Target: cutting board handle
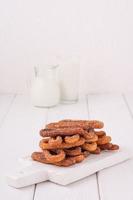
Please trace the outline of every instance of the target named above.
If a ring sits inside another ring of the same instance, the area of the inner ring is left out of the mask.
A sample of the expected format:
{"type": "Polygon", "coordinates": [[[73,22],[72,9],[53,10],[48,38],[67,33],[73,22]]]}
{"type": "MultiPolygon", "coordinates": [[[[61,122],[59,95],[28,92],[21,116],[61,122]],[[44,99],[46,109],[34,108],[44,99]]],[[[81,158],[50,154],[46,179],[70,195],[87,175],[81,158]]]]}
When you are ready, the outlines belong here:
{"type": "Polygon", "coordinates": [[[8,185],[16,188],[20,188],[31,185],[41,182],[48,180],[48,174],[42,167],[40,168],[33,165],[26,167],[21,169],[21,170],[16,171],[14,174],[8,175],[6,177],[7,183],[8,185]]]}

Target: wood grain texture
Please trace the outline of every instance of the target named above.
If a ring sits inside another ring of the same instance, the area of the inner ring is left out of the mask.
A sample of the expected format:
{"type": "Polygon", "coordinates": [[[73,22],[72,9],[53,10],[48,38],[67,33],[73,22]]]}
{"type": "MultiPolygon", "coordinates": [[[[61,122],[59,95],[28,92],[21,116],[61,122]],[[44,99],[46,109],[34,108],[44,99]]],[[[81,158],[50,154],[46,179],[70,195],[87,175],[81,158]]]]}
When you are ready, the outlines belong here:
{"type": "Polygon", "coordinates": [[[25,96],[19,95],[15,98],[15,99],[5,119],[2,124],[0,131],[1,138],[0,141],[0,155],[1,159],[0,170],[0,196],[4,198],[6,200],[11,199],[18,200],[16,199],[25,200],[33,200],[34,186],[27,187],[27,188],[20,189],[16,189],[9,187],[6,183],[4,179],[5,174],[8,172],[17,165],[17,159],[22,156],[29,154],[34,150],[38,148],[37,140],[38,142],[39,140],[39,134],[38,134],[40,127],[42,127],[45,122],[47,111],[48,110],[44,109],[35,108],[31,106],[29,98],[25,96]]]}
{"type": "Polygon", "coordinates": [[[46,122],[56,121],[64,118],[83,119],[88,119],[88,109],[90,114],[90,119],[99,119],[105,121],[105,129],[109,135],[112,135],[113,141],[121,145],[128,146],[133,150],[132,144],[133,136],[133,121],[132,117],[133,109],[133,94],[126,94],[124,99],[122,95],[108,95],[88,95],[88,108],[85,99],[80,100],[78,103],[69,105],[60,105],[54,108],[46,109],[35,108],[31,106],[29,98],[22,95],[17,95],[15,99],[13,95],[0,95],[0,134],[1,138],[0,143],[0,154],[1,158],[0,171],[0,196],[5,200],[11,199],[18,200],[18,199],[23,200],[41,200],[45,199],[49,200],[54,199],[68,199],[76,200],[81,199],[85,200],[89,199],[94,200],[115,200],[119,199],[124,200],[132,200],[133,198],[132,186],[133,172],[133,160],[127,161],[119,165],[103,170],[97,174],[97,178],[95,174],[82,180],[66,186],[62,186],[48,182],[37,184],[36,191],[34,186],[21,189],[15,189],[8,186],[4,180],[4,176],[11,168],[16,166],[17,158],[38,149],[38,141],[41,139],[38,133],[40,128],[44,127],[46,122]],[[100,198],[98,195],[98,188],[100,193],[100,198]],[[99,188],[97,186],[97,180],[98,180],[99,188]]]}
{"type": "MultiPolygon", "coordinates": [[[[49,200],[54,199],[60,200],[64,199],[75,200],[86,200],[91,198],[91,200],[98,200],[98,191],[97,187],[96,175],[91,176],[84,179],[74,183],[67,186],[62,186],[49,182],[42,183],[37,185],[36,190],[35,196],[35,200],[41,200],[45,199],[49,200]]],[[[87,109],[86,100],[84,99],[77,102],[79,103],[68,105],[60,105],[60,106],[49,109],[48,115],[47,122],[55,121],[68,118],[77,119],[88,119],[88,113],[87,109]]]]}
{"type": "MultiPolygon", "coordinates": [[[[133,136],[133,122],[130,114],[122,95],[89,95],[88,98],[89,109],[91,118],[94,118],[102,120],[105,122],[105,129],[109,135],[112,135],[113,141],[121,145],[129,147],[133,150],[132,144],[133,136]]],[[[115,200],[119,199],[124,200],[124,199],[128,200],[132,200],[133,198],[132,186],[133,174],[133,160],[130,160],[123,163],[101,171],[97,174],[98,176],[98,181],[100,194],[100,198],[103,200],[115,200]]]]}

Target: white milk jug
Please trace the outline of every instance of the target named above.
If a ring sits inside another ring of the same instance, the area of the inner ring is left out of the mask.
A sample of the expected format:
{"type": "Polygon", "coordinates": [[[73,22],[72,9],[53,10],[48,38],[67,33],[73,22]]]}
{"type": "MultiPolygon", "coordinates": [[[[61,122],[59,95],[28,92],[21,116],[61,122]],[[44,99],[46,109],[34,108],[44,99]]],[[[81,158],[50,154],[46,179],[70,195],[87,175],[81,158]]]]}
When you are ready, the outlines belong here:
{"type": "Polygon", "coordinates": [[[32,103],[34,106],[41,107],[49,107],[54,106],[58,104],[60,100],[60,90],[57,82],[56,81],[56,72],[55,74],[56,68],[59,66],[42,66],[38,67],[35,67],[35,79],[33,82],[31,89],[31,95],[32,103]]]}

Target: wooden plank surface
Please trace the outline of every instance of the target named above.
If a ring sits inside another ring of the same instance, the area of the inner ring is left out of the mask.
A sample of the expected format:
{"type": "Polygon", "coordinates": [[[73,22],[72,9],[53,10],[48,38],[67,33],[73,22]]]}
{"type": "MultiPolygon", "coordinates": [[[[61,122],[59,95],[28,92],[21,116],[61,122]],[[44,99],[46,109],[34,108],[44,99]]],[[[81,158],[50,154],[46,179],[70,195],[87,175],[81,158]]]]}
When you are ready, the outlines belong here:
{"type": "MultiPolygon", "coordinates": [[[[85,200],[89,199],[94,200],[98,200],[98,190],[97,185],[96,174],[91,176],[84,179],[74,183],[67,186],[62,186],[49,182],[38,184],[36,188],[35,196],[35,200],[45,200],[43,199],[49,200],[53,199],[64,200],[85,200]]],[[[68,118],[79,119],[79,118],[84,119],[88,119],[88,114],[86,100],[84,99],[75,104],[67,105],[61,105],[57,107],[49,109],[48,115],[47,122],[56,121],[62,119],[68,118]]]]}
{"type": "Polygon", "coordinates": [[[25,96],[19,95],[14,99],[14,101],[9,111],[7,116],[3,122],[0,129],[0,137],[1,135],[0,144],[0,155],[1,159],[0,170],[0,196],[5,200],[11,199],[16,200],[20,199],[21,200],[32,200],[33,198],[34,190],[34,186],[26,187],[28,188],[19,189],[15,189],[10,187],[6,184],[5,179],[4,177],[6,173],[10,171],[10,168],[16,167],[17,163],[17,159],[21,156],[27,155],[27,152],[29,155],[33,151],[38,148],[37,140],[38,142],[39,140],[39,136],[38,132],[45,122],[47,111],[48,110],[44,109],[35,108],[31,106],[29,98],[25,96]]]}
{"type": "MultiPolygon", "coordinates": [[[[38,184],[34,192],[35,187],[33,186],[21,189],[14,189],[10,187],[5,183],[4,176],[10,168],[16,165],[17,158],[38,149],[38,142],[40,139],[38,132],[40,128],[44,126],[46,122],[54,121],[65,118],[77,118],[88,119],[87,105],[84,99],[76,104],[70,105],[62,105],[49,109],[47,114],[47,109],[41,109],[32,107],[27,96],[18,95],[15,99],[13,95],[6,96],[0,95],[0,122],[2,122],[0,126],[0,134],[1,138],[0,143],[0,154],[1,158],[0,173],[0,196],[5,200],[11,199],[33,200],[31,199],[40,200],[45,199],[49,200],[53,199],[70,199],[75,200],[81,199],[85,200],[90,199],[98,200],[99,198],[96,175],[93,175],[75,183],[65,186],[60,186],[49,182],[38,184]]],[[[111,136],[112,134],[113,141],[121,145],[128,146],[133,149],[132,145],[133,133],[133,121],[132,117],[133,109],[133,95],[131,94],[126,96],[126,102],[122,95],[88,95],[88,108],[91,118],[100,119],[105,122],[105,129],[111,136]]],[[[121,199],[132,200],[133,198],[132,186],[133,172],[133,161],[131,160],[102,171],[97,174],[100,197],[101,200],[110,200],[121,199]]]]}
{"type": "MultiPolygon", "coordinates": [[[[132,142],[133,138],[133,121],[130,114],[124,99],[122,95],[89,95],[88,98],[88,102],[90,114],[91,118],[100,119],[104,121],[105,123],[105,130],[106,130],[108,134],[112,135],[113,141],[117,143],[122,147],[122,145],[125,146],[129,147],[133,150],[132,142]]],[[[115,200],[119,199],[124,200],[132,200],[133,198],[132,184],[133,176],[133,161],[131,160],[130,160],[116,166],[103,170],[97,174],[100,194],[100,198],[103,200],[115,200]]]]}

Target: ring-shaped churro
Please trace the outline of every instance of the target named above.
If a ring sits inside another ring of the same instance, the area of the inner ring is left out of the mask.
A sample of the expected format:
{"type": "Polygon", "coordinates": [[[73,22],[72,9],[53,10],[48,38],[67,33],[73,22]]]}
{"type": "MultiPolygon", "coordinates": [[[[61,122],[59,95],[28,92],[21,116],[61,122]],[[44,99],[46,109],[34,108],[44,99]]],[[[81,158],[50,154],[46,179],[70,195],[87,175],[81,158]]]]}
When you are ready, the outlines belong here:
{"type": "MultiPolygon", "coordinates": [[[[76,142],[72,144],[68,144],[64,142],[63,142],[60,144],[56,146],[56,149],[68,149],[74,147],[80,146],[84,144],[85,143],[85,139],[83,137],[79,137],[81,138],[76,142]]],[[[50,150],[51,149],[55,149],[55,147],[54,145],[49,145],[51,144],[47,143],[42,139],[39,144],[40,148],[44,150],[45,149],[50,150]]]]}
{"type": "Polygon", "coordinates": [[[91,139],[95,136],[95,132],[91,130],[92,131],[84,131],[83,137],[87,140],[91,139]]]}
{"type": "Polygon", "coordinates": [[[56,155],[50,154],[52,153],[48,150],[44,150],[43,152],[45,157],[48,162],[52,163],[59,162],[65,159],[65,155],[66,155],[64,151],[65,150],[56,150],[56,155]]]}
{"type": "Polygon", "coordinates": [[[47,161],[45,157],[43,152],[33,152],[31,156],[34,161],[36,161],[47,164],[49,164],[51,163],[47,161]]]}
{"type": "Polygon", "coordinates": [[[61,127],[62,126],[65,125],[70,127],[73,126],[77,126],[87,129],[92,128],[99,129],[103,128],[104,124],[103,122],[96,120],[73,120],[67,119],[69,120],[65,119],[66,120],[62,120],[56,123],[59,123],[61,127]]]}
{"type": "Polygon", "coordinates": [[[85,141],[89,143],[96,142],[98,141],[98,137],[95,133],[93,137],[93,138],[89,139],[85,139],[87,140],[85,141]]]}
{"type": "Polygon", "coordinates": [[[102,150],[118,150],[119,148],[119,146],[115,144],[110,143],[106,143],[108,144],[99,145],[99,148],[102,150]]]}
{"type": "Polygon", "coordinates": [[[67,158],[57,163],[54,163],[55,165],[60,166],[67,167],[77,163],[79,163],[83,161],[85,157],[83,156],[85,155],[77,155],[79,156],[75,156],[67,158]]]}
{"type": "Polygon", "coordinates": [[[111,139],[111,137],[109,136],[103,136],[99,138],[98,139],[97,144],[100,145],[101,145],[105,144],[110,143],[111,139]]]}
{"type": "Polygon", "coordinates": [[[70,136],[65,136],[64,141],[66,142],[64,143],[71,144],[72,144],[78,141],[79,141],[80,137],[77,133],[76,135],[70,136]]]}
{"type": "Polygon", "coordinates": [[[51,129],[47,128],[43,129],[40,130],[40,135],[43,137],[49,137],[64,136],[71,136],[79,134],[79,135],[83,136],[85,131],[81,128],[77,127],[67,127],[65,128],[58,128],[54,129],[56,128],[51,129]]]}
{"type": "Polygon", "coordinates": [[[105,143],[107,144],[98,145],[98,147],[102,150],[110,150],[112,146],[112,143],[105,143]]]}
{"type": "Polygon", "coordinates": [[[88,151],[91,152],[96,150],[97,148],[97,143],[95,142],[93,143],[84,143],[82,146],[83,149],[88,151]]]}
{"type": "Polygon", "coordinates": [[[95,131],[95,134],[99,137],[105,136],[106,135],[105,131],[95,131]]]}
{"type": "Polygon", "coordinates": [[[51,129],[64,128],[79,127],[84,129],[95,128],[93,129],[98,129],[103,128],[104,124],[103,122],[95,120],[64,120],[57,122],[48,124],[47,123],[46,128],[51,129]]]}
{"type": "Polygon", "coordinates": [[[119,149],[119,145],[113,144],[112,143],[112,147],[108,150],[118,150],[119,149]]]}
{"type": "Polygon", "coordinates": [[[48,142],[49,144],[50,145],[55,146],[55,147],[61,144],[62,142],[63,141],[61,136],[57,136],[56,138],[50,138],[48,142]]]}
{"type": "Polygon", "coordinates": [[[75,147],[77,148],[65,149],[65,152],[68,157],[69,156],[74,156],[81,155],[82,154],[81,147],[75,147]]]}
{"type": "Polygon", "coordinates": [[[100,154],[101,150],[98,146],[96,150],[91,152],[93,154],[100,154]]]}

